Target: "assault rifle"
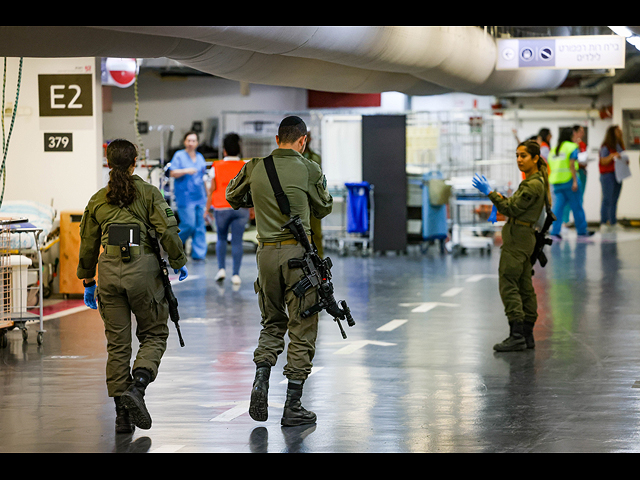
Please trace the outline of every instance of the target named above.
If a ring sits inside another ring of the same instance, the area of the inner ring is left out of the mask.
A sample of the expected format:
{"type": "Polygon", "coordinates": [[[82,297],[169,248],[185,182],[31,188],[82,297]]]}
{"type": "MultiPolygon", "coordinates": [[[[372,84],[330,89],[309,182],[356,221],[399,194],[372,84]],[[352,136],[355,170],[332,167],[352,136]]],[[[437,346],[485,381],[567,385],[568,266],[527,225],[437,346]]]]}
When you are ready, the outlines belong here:
{"type": "Polygon", "coordinates": [[[306,291],[317,286],[320,299],[318,303],[303,312],[301,315],[304,319],[325,309],[332,316],[338,325],[343,339],[347,337],[340,320],[346,320],[350,327],[356,325],[345,300],[336,302],[333,294],[334,290],[331,280],[331,271],[332,263],[329,257],[323,259],[319,256],[315,247],[311,245],[305,231],[300,217],[296,215],[282,226],[282,230],[289,229],[295,238],[305,248],[305,255],[300,259],[290,259],[288,263],[289,268],[301,268],[305,275],[293,288],[294,293],[298,298],[303,297],[306,291]]]}
{"type": "Polygon", "coordinates": [[[179,322],[178,302],[173,292],[170,280],[169,279],[169,268],[165,260],[162,255],[159,242],[156,235],[156,231],[144,220],[127,207],[127,211],[144,223],[147,229],[148,239],[157,258],[161,271],[161,277],[164,288],[165,296],[168,303],[170,317],[174,324],[178,335],[181,347],[185,346],[181,333],[179,322]]]}
{"type": "Polygon", "coordinates": [[[161,276],[164,287],[165,297],[168,303],[170,317],[174,324],[178,335],[181,347],[185,346],[181,333],[179,323],[178,301],[173,292],[169,277],[169,273],[168,266],[160,251],[160,246],[156,236],[155,230],[149,229],[148,234],[149,240],[158,260],[161,270],[161,276]]]}
{"type": "Polygon", "coordinates": [[[530,257],[530,262],[532,266],[538,261],[541,267],[545,267],[548,261],[546,256],[543,250],[545,245],[551,245],[554,241],[550,238],[546,237],[547,232],[556,218],[551,209],[546,205],[546,216],[545,221],[541,230],[535,232],[536,243],[533,252],[530,257]]]}

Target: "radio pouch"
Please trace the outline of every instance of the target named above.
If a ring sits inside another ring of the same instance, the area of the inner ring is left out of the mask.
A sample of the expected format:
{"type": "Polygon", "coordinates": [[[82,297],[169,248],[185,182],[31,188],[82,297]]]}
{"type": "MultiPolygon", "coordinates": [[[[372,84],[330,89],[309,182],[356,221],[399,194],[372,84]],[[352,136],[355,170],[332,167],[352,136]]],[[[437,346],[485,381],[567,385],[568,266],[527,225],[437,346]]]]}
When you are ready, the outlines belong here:
{"type": "Polygon", "coordinates": [[[115,245],[119,247],[122,261],[126,263],[131,260],[130,246],[136,246],[140,244],[140,226],[137,224],[113,224],[109,226],[108,237],[108,245],[115,245]]]}

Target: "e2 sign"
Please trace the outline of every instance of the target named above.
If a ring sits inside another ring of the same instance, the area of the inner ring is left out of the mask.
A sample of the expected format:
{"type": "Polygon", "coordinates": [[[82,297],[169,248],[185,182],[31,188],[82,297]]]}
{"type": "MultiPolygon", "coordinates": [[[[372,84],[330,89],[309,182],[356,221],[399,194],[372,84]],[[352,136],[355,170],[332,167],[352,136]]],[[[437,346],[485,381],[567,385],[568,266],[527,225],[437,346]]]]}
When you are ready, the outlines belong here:
{"type": "Polygon", "coordinates": [[[93,116],[93,96],[92,92],[93,82],[91,74],[56,74],[52,75],[42,74],[38,76],[39,102],[39,114],[44,117],[59,116],[93,116]]]}

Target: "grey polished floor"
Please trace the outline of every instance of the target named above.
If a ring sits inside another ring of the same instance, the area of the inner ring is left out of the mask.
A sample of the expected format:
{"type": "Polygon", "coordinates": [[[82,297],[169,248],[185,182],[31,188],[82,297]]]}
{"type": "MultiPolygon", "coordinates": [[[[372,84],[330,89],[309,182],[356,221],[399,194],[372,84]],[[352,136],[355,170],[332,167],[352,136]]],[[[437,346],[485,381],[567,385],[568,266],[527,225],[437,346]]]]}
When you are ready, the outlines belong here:
{"type": "Polygon", "coordinates": [[[471,251],[465,256],[441,255],[435,247],[425,254],[415,251],[403,256],[343,257],[331,253],[337,299],[347,299],[356,322],[343,340],[333,320],[323,314],[313,372],[305,386],[304,405],[318,414],[318,424],[309,428],[282,429],[279,423],[286,387],[281,376],[284,359],[273,369],[268,422],[254,422],[246,412],[254,370],[252,356],[259,330],[259,312],[252,284],[256,274],[254,255],[245,254],[240,289],[212,280],[217,268],[214,254],[203,264],[190,265],[190,279],[174,286],[180,302],[181,325],[186,347],[180,348],[173,328],[158,380],[147,389],[147,405],[153,417],[153,427],[130,436],[114,434],[114,408],[104,386],[105,343],[102,324],[97,312],[86,310],[45,321],[44,345],[36,345],[37,323],[28,324],[31,332],[26,344],[17,329],[8,333],[9,345],[0,352],[0,452],[247,452],[640,452],[640,375],[640,230],[631,230],[580,241],[574,235],[548,248],[549,264],[534,275],[540,315],[536,330],[536,349],[523,352],[495,354],[491,346],[506,337],[507,329],[497,289],[498,247],[487,256],[471,251]]]}

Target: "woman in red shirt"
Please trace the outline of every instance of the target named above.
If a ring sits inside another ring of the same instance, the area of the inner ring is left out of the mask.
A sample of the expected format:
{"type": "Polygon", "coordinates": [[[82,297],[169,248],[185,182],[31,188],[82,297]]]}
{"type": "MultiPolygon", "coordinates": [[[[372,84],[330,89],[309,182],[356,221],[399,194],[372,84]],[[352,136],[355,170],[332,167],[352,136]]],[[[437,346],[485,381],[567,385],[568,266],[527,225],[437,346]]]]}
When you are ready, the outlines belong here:
{"type": "Polygon", "coordinates": [[[619,126],[614,125],[608,128],[603,142],[600,149],[599,160],[600,180],[602,188],[601,217],[601,230],[606,229],[610,229],[617,224],[617,205],[622,185],[615,177],[615,161],[625,149],[622,132],[619,126]]]}

